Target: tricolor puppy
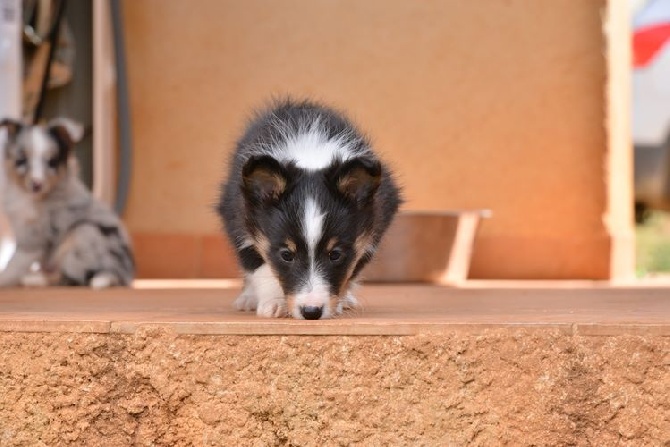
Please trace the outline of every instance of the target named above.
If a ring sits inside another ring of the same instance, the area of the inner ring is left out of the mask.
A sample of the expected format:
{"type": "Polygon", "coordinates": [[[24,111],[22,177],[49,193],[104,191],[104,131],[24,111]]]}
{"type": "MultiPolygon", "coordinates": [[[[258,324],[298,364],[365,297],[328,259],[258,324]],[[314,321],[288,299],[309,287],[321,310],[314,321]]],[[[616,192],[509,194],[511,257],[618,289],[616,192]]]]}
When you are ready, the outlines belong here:
{"type": "Polygon", "coordinates": [[[16,250],[5,269],[0,274],[0,287],[23,285],[88,285],[95,288],[130,284],[134,275],[134,262],[127,233],[119,219],[107,206],[97,201],[79,179],[76,160],[72,152],[73,145],[82,138],[83,128],[69,119],[52,120],[47,126],[30,126],[8,119],[0,121],[0,130],[5,130],[4,160],[5,186],[3,193],[3,206],[16,238],[16,250]],[[33,265],[41,265],[41,272],[33,271],[33,265]]]}
{"type": "Polygon", "coordinates": [[[218,209],[245,274],[244,290],[236,301],[236,308],[244,310],[256,310],[259,316],[316,319],[330,318],[357,304],[351,289],[362,268],[369,262],[400,204],[399,191],[388,169],[373,152],[369,140],[340,113],[315,103],[286,100],[256,114],[238,143],[230,165],[230,171],[221,196],[218,209]]]}

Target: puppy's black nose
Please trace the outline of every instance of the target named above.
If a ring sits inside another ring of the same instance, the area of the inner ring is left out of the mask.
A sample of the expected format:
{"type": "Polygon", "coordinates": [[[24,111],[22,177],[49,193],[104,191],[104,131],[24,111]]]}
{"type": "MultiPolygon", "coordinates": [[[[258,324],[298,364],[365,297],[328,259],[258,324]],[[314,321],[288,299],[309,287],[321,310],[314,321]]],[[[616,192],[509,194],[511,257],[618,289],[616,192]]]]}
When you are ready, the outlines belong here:
{"type": "Polygon", "coordinates": [[[323,307],[311,306],[305,306],[300,308],[301,313],[303,317],[307,320],[315,320],[319,319],[322,315],[323,311],[323,307]]]}
{"type": "Polygon", "coordinates": [[[32,180],[31,185],[32,192],[37,193],[41,191],[43,186],[41,182],[37,181],[33,181],[32,180]]]}

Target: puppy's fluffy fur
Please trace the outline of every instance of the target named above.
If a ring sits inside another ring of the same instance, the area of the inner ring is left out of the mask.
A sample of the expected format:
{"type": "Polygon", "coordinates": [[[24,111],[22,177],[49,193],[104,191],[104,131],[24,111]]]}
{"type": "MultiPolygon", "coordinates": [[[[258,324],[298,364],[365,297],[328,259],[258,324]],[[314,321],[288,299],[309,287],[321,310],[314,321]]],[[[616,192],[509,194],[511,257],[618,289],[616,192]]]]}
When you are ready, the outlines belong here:
{"type": "Polygon", "coordinates": [[[0,273],[0,286],[87,285],[96,288],[130,284],[134,275],[134,262],[129,237],[118,217],[105,205],[97,201],[79,179],[75,160],[72,151],[73,145],[82,138],[82,127],[69,119],[52,120],[47,126],[29,126],[13,120],[3,120],[0,124],[6,131],[6,141],[4,149],[5,185],[3,205],[16,239],[16,250],[5,270],[0,273]],[[42,272],[33,272],[32,267],[39,263],[42,272]]]}
{"type": "Polygon", "coordinates": [[[330,318],[356,302],[351,289],[362,268],[369,262],[400,204],[399,190],[389,170],[372,151],[370,141],[342,114],[315,102],[278,101],[255,115],[239,142],[231,162],[227,180],[223,186],[218,209],[245,274],[245,288],[235,304],[241,310],[256,310],[258,315],[269,317],[291,316],[308,319],[330,318]]]}

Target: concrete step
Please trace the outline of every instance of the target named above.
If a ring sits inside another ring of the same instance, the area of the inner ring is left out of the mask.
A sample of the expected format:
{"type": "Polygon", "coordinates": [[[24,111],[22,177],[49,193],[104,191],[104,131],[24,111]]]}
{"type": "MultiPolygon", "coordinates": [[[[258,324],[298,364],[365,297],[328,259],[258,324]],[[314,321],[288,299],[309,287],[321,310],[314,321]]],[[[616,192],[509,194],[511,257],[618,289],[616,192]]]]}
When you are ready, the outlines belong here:
{"type": "Polygon", "coordinates": [[[267,320],[231,309],[239,284],[235,282],[138,282],[137,288],[95,292],[84,289],[10,290],[0,292],[0,446],[49,445],[267,446],[294,445],[426,446],[497,445],[670,445],[670,290],[667,286],[611,288],[599,283],[469,283],[467,287],[455,289],[427,286],[363,286],[359,293],[365,309],[331,321],[267,320]]]}

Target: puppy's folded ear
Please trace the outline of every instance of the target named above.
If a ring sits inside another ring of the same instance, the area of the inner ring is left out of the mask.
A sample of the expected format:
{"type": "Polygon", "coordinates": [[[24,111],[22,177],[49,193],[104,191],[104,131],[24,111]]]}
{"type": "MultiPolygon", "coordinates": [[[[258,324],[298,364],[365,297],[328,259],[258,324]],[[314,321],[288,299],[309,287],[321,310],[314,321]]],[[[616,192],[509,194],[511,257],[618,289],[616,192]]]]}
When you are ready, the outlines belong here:
{"type": "Polygon", "coordinates": [[[59,144],[63,144],[70,148],[76,143],[81,140],[84,134],[84,127],[80,124],[68,118],[55,118],[47,123],[47,129],[59,142],[59,144]]]}
{"type": "Polygon", "coordinates": [[[0,121],[0,128],[4,128],[7,130],[7,134],[9,139],[14,139],[24,125],[20,121],[8,118],[5,118],[0,121]]]}
{"type": "Polygon", "coordinates": [[[284,167],[275,159],[269,156],[256,156],[249,159],[245,164],[242,171],[242,177],[243,181],[242,190],[245,197],[249,202],[256,205],[260,204],[265,205],[276,203],[285,192],[289,182],[289,171],[284,167]]]}
{"type": "Polygon", "coordinates": [[[345,161],[340,166],[335,166],[327,176],[328,183],[340,194],[346,199],[355,203],[358,207],[363,207],[369,203],[381,182],[382,167],[379,161],[373,158],[367,157],[359,157],[345,161]]]}

